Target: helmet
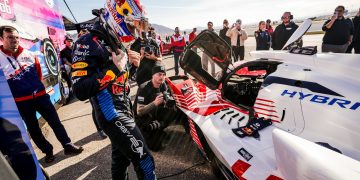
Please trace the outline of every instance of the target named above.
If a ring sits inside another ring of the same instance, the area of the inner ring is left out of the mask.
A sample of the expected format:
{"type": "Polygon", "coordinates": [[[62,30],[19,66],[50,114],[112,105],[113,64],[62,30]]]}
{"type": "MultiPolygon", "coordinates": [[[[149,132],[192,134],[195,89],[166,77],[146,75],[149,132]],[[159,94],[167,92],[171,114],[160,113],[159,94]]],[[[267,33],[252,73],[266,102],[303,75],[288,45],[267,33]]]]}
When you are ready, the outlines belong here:
{"type": "Polygon", "coordinates": [[[104,8],[100,15],[100,18],[106,26],[110,27],[118,37],[122,39],[123,42],[127,42],[134,39],[135,31],[136,26],[142,24],[139,22],[144,21],[143,8],[140,3],[140,0],[106,0],[105,9],[104,8]]]}

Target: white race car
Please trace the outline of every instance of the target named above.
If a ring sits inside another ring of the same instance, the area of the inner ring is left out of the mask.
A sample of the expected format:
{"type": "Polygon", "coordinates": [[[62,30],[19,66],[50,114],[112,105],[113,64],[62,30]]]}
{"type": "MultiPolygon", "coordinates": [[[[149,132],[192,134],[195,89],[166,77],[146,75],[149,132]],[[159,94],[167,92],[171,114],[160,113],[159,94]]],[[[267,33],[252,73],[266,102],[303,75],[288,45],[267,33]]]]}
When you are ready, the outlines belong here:
{"type": "Polygon", "coordinates": [[[209,31],[204,31],[188,46],[183,58],[180,63],[182,68],[191,74],[196,80],[183,76],[170,77],[167,81],[178,106],[189,118],[190,134],[204,156],[212,162],[222,173],[228,179],[360,179],[360,122],[360,82],[359,78],[360,70],[360,55],[325,53],[316,53],[316,47],[290,48],[293,43],[301,38],[311,25],[311,20],[306,20],[297,30],[284,47],[291,50],[275,51],[258,51],[250,53],[255,60],[241,62],[235,65],[231,64],[232,58],[231,47],[214,33],[209,31]],[[218,71],[215,77],[203,69],[201,62],[203,58],[207,58],[214,62],[218,71]],[[199,51],[194,51],[195,46],[199,51]]]}

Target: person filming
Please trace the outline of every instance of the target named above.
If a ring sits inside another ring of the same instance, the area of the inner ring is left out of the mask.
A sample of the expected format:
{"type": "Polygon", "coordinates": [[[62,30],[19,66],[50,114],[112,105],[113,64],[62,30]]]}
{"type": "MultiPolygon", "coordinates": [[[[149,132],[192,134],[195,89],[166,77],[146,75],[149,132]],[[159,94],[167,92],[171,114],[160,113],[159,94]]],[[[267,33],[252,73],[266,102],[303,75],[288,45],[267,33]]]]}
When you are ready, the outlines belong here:
{"type": "Polygon", "coordinates": [[[167,87],[164,82],[166,77],[166,73],[165,68],[161,63],[156,63],[152,70],[152,79],[149,81],[141,85],[138,89],[134,107],[137,113],[136,122],[143,134],[148,146],[151,150],[156,151],[160,150],[163,146],[163,140],[166,136],[164,129],[169,126],[170,123],[175,120],[177,114],[174,109],[175,107],[175,100],[171,97],[167,87]]]}

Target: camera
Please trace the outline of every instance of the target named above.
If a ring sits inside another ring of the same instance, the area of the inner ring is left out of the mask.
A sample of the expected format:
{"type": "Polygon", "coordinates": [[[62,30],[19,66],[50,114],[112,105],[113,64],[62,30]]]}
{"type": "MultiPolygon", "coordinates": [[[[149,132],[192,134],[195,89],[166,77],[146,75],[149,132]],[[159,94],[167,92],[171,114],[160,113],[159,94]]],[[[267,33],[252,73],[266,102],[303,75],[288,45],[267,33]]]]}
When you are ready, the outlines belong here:
{"type": "Polygon", "coordinates": [[[171,108],[175,106],[176,102],[172,96],[171,96],[169,92],[165,91],[163,93],[162,91],[164,102],[164,107],[171,108]]]}
{"type": "Polygon", "coordinates": [[[153,55],[154,50],[153,52],[153,47],[150,45],[146,44],[144,47],[144,52],[151,55],[152,53],[153,55]]]}

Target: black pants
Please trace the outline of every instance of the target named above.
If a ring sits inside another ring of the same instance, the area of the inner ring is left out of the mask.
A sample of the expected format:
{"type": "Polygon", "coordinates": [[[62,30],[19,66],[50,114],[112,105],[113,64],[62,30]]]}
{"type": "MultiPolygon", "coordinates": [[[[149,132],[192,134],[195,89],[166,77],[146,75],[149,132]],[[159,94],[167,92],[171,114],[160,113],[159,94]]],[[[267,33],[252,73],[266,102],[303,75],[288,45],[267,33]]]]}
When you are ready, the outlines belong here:
{"type": "Polygon", "coordinates": [[[235,57],[234,62],[237,62],[240,57],[240,60],[243,60],[244,58],[244,52],[245,54],[244,46],[232,46],[232,49],[234,53],[235,57]]]}
{"type": "Polygon", "coordinates": [[[47,153],[52,152],[53,146],[46,140],[41,131],[38,121],[36,117],[36,112],[39,112],[42,117],[46,120],[54,132],[56,137],[62,145],[64,147],[66,144],[72,142],[68,136],[66,131],[59,118],[55,108],[50,100],[50,96],[47,94],[42,96],[41,96],[34,99],[20,102],[16,103],[19,110],[20,114],[25,122],[26,125],[32,139],[37,146],[43,153],[47,153]]]}
{"type": "Polygon", "coordinates": [[[127,179],[128,177],[127,169],[131,162],[133,163],[138,179],[154,179],[155,177],[154,173],[155,167],[154,161],[152,156],[149,150],[139,129],[135,124],[133,118],[126,114],[120,113],[119,117],[110,122],[109,122],[102,118],[99,121],[104,131],[110,139],[112,147],[112,179],[115,180],[119,179],[120,180],[127,179]]]}
{"type": "Polygon", "coordinates": [[[354,49],[355,53],[356,54],[360,54],[360,42],[352,42],[349,46],[346,52],[347,53],[352,53],[352,49],[354,49]]]}
{"type": "Polygon", "coordinates": [[[20,179],[36,179],[37,175],[37,171],[35,163],[31,152],[28,146],[22,138],[21,132],[19,128],[15,125],[4,119],[0,117],[0,149],[3,154],[8,156],[12,167],[15,172],[20,179]]]}
{"type": "MultiPolygon", "coordinates": [[[[182,53],[176,53],[178,52],[174,53],[175,67],[175,75],[179,75],[179,61],[181,57],[182,53]]],[[[187,72],[184,71],[184,74],[187,75],[187,72]]]]}

